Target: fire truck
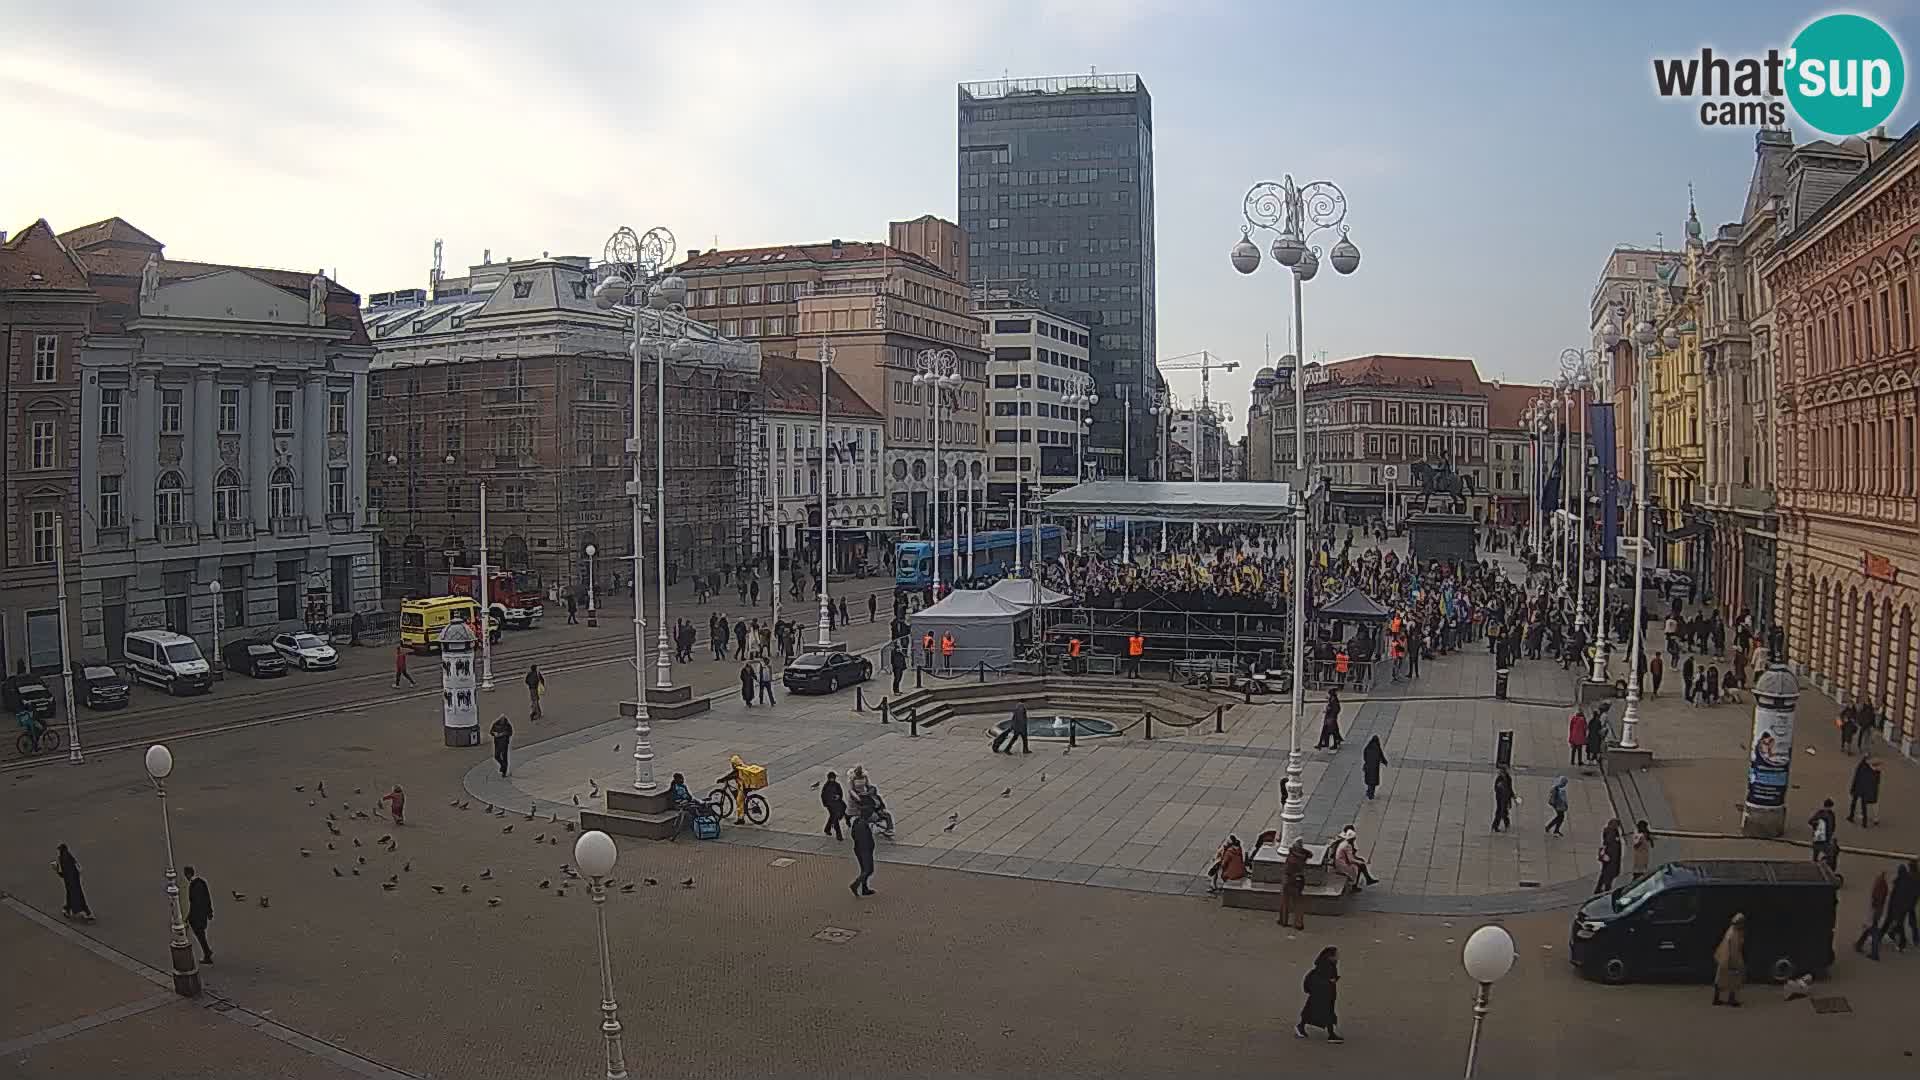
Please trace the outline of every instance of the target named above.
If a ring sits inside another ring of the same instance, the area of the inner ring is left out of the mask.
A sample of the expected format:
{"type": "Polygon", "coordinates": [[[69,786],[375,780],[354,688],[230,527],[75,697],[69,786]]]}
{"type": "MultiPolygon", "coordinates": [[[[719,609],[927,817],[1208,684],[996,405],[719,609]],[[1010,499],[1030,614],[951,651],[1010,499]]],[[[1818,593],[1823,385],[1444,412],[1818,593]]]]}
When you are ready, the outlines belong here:
{"type": "MultiPolygon", "coordinates": [[[[487,580],[489,614],[505,626],[517,629],[531,629],[544,614],[542,584],[538,574],[531,571],[507,571],[490,567],[487,580]]],[[[447,593],[480,599],[480,574],[474,567],[457,567],[450,570],[447,593]]]]}

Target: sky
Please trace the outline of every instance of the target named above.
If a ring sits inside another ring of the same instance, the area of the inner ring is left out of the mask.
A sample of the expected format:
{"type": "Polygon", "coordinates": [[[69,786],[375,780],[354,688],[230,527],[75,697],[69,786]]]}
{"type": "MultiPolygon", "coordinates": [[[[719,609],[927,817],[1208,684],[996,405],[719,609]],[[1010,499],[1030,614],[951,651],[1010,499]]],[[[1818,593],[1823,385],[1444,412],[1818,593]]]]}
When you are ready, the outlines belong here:
{"type": "MultiPolygon", "coordinates": [[[[1309,359],[1392,352],[1474,357],[1485,378],[1549,379],[1564,347],[1588,345],[1588,300],[1607,251],[1619,244],[1680,246],[1691,182],[1707,232],[1738,215],[1753,162],[1752,129],[1707,129],[1692,105],[1658,98],[1650,72],[1653,57],[1764,52],[1831,7],[1794,3],[1402,4],[1117,0],[799,2],[657,5],[427,4],[29,3],[1,0],[0,120],[9,159],[0,172],[0,229],[18,229],[44,216],[60,231],[118,214],[163,241],[170,257],[326,271],[360,293],[425,286],[434,238],[443,238],[450,275],[483,255],[596,254],[617,225],[671,228],[683,249],[885,237],[887,220],[956,213],[956,82],[993,77],[1138,72],[1154,97],[1160,357],[1206,350],[1241,367],[1212,381],[1242,423],[1248,385],[1266,350],[1290,351],[1288,280],[1271,265],[1243,278],[1228,263],[1249,186],[1285,175],[1340,184],[1363,263],[1353,277],[1324,272],[1305,288],[1305,346],[1309,359]]],[[[1846,8],[1881,20],[1909,52],[1920,38],[1920,3],[1878,2],[1846,8]]],[[[1899,135],[1919,117],[1909,94],[1889,125],[1899,135]]],[[[1198,395],[1198,373],[1170,374],[1176,394],[1198,395]]]]}

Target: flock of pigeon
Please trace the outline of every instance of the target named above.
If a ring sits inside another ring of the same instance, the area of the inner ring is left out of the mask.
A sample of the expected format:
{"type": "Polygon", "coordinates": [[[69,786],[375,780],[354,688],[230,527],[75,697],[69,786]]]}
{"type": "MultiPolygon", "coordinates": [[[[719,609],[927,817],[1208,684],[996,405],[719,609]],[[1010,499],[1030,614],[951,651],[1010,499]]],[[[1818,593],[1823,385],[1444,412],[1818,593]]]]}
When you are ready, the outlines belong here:
{"type": "MultiPolygon", "coordinates": [[[[371,822],[383,815],[384,805],[376,801],[372,810],[356,809],[351,801],[342,801],[340,815],[328,809],[323,822],[329,838],[325,842],[326,852],[342,852],[338,840],[347,840],[355,850],[365,847],[361,839],[345,832],[357,822],[371,822]]],[[[567,897],[570,886],[583,885],[579,871],[569,863],[559,865],[560,881],[556,889],[552,877],[540,879],[536,888],[558,897],[567,897]]],[[[534,846],[558,846],[562,832],[570,834],[577,831],[577,825],[550,814],[544,823],[558,828],[538,832],[532,837],[534,846]]],[[[392,867],[391,860],[378,869],[369,867],[366,854],[356,854],[344,872],[339,864],[330,867],[333,878],[372,876],[392,867]]],[[[383,891],[398,891],[412,868],[411,860],[402,860],[398,870],[379,882],[383,891]]],[[[636,883],[606,878],[605,887],[632,894],[639,886],[654,887],[661,883],[649,876],[636,883]]],[[[372,842],[376,850],[383,849],[387,856],[397,855],[398,842],[392,833],[384,833],[372,842]]],[[[481,813],[504,819],[509,815],[505,808],[483,804],[481,813]]],[[[308,799],[308,807],[317,807],[319,799],[328,798],[324,780],[316,783],[317,799],[308,799]]],[[[448,806],[462,812],[470,810],[471,800],[453,799],[448,806]]],[[[496,878],[490,866],[476,875],[479,882],[492,882],[496,878]]],[[[427,886],[436,895],[446,895],[450,886],[432,883],[427,886]]],[[[487,907],[497,907],[504,903],[504,897],[493,895],[486,898],[487,907]]],[[[523,821],[532,822],[539,820],[535,807],[529,806],[523,821]]],[[[473,883],[460,883],[457,894],[472,894],[473,883]]],[[[310,859],[316,854],[311,848],[299,848],[300,858],[310,859]]],[[[690,877],[679,882],[683,888],[692,889],[697,883],[690,877]]],[[[501,828],[502,834],[513,834],[515,825],[510,823],[501,828]]],[[[269,907],[269,897],[259,897],[259,907],[269,907]]],[[[306,785],[295,785],[294,793],[306,793],[306,785]]],[[[244,901],[245,894],[233,893],[235,901],[244,901]]],[[[354,788],[355,796],[364,796],[363,788],[354,788]]]]}

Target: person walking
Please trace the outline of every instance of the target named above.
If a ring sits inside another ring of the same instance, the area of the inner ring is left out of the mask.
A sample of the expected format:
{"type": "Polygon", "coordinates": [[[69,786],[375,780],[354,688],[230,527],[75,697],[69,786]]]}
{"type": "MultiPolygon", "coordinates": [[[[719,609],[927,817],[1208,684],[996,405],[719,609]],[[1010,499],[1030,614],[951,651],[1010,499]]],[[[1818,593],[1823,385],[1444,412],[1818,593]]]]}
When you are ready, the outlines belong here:
{"type": "Polygon", "coordinates": [[[1389,763],[1384,753],[1379,736],[1376,734],[1371,736],[1363,749],[1363,777],[1366,787],[1366,798],[1373,800],[1381,779],[1381,768],[1389,763]]]}
{"type": "Polygon", "coordinates": [[[1855,705],[1849,704],[1840,710],[1837,720],[1841,738],[1841,748],[1844,753],[1851,753],[1858,730],[1855,705]]]}
{"type": "MultiPolygon", "coordinates": [[[[1680,663],[1679,655],[1681,646],[1680,625],[1677,618],[1671,615],[1663,622],[1663,636],[1667,652],[1672,663],[1680,663]]],[[[1688,672],[1688,681],[1691,682],[1691,658],[1687,663],[1688,672]]]]}
{"type": "Polygon", "coordinates": [[[845,840],[840,824],[847,819],[847,809],[843,789],[837,778],[837,773],[830,771],[821,787],[820,798],[828,816],[822,833],[834,836],[836,840],[845,840]]]}
{"type": "Polygon", "coordinates": [[[850,624],[850,616],[846,597],[843,595],[839,598],[838,605],[838,618],[839,626],[843,628],[850,624]]]}
{"type": "Polygon", "coordinates": [[[771,664],[762,656],[755,665],[758,681],[760,702],[770,707],[776,704],[771,664]]]}
{"type": "Polygon", "coordinates": [[[1859,813],[1861,827],[1870,827],[1873,807],[1879,797],[1881,774],[1879,763],[1870,755],[1862,755],[1855,769],[1850,787],[1850,800],[1847,820],[1854,823],[1856,808],[1859,813]]]}
{"type": "Polygon", "coordinates": [[[1549,808],[1554,811],[1554,816],[1547,824],[1544,831],[1557,836],[1562,835],[1562,829],[1569,807],[1567,792],[1568,779],[1565,775],[1557,777],[1550,790],[1547,799],[1549,808]]]}
{"type": "Polygon", "coordinates": [[[1304,931],[1304,904],[1305,870],[1311,854],[1302,841],[1296,837],[1294,844],[1287,850],[1283,870],[1283,888],[1277,923],[1284,926],[1290,923],[1296,931],[1304,931]]]}
{"type": "Polygon", "coordinates": [[[997,733],[991,745],[991,752],[1000,752],[1004,741],[1006,754],[1011,755],[1014,741],[1019,740],[1023,754],[1031,752],[1028,746],[1028,710],[1024,701],[1016,701],[1012,708],[1009,720],[1004,728],[997,733]]]}
{"type": "Polygon", "coordinates": [[[417,683],[408,670],[408,655],[410,650],[404,645],[396,645],[394,659],[394,671],[393,688],[399,688],[401,680],[405,679],[409,685],[417,687],[417,683]]]}
{"type": "Polygon", "coordinates": [[[1603,767],[1608,728],[1604,715],[1606,703],[1602,702],[1596,709],[1595,715],[1589,719],[1587,726],[1586,764],[1595,768],[1603,767]]]}
{"type": "Polygon", "coordinates": [[[1307,1027],[1323,1028],[1327,1033],[1327,1042],[1340,1043],[1345,1041],[1337,1030],[1337,1015],[1336,1011],[1338,972],[1338,947],[1328,946],[1321,950],[1303,981],[1303,991],[1306,997],[1294,1034],[1301,1039],[1308,1038],[1307,1027]]]}
{"type": "Polygon", "coordinates": [[[1329,688],[1327,701],[1323,715],[1323,721],[1316,749],[1326,749],[1330,746],[1337,753],[1344,741],[1338,725],[1341,706],[1337,688],[1329,688]]]}
{"type": "Polygon", "coordinates": [[[1588,722],[1583,711],[1576,709],[1569,719],[1568,732],[1568,740],[1570,747],[1570,764],[1575,767],[1583,765],[1583,755],[1588,736],[1588,722]]]}
{"type": "Polygon", "coordinates": [[[1824,799],[1821,809],[1816,811],[1809,819],[1811,834],[1810,850],[1813,861],[1826,863],[1830,869],[1836,869],[1838,852],[1836,816],[1833,799],[1824,799]]]}
{"type": "Polygon", "coordinates": [[[860,875],[848,886],[855,896],[871,896],[876,894],[870,887],[869,882],[874,870],[874,853],[875,841],[871,821],[871,811],[864,806],[854,818],[850,827],[854,852],[860,875]]]}
{"type": "Polygon", "coordinates": [[[1853,947],[1856,953],[1865,952],[1869,959],[1878,961],[1881,941],[1885,932],[1884,919],[1890,895],[1890,890],[1885,871],[1881,871],[1876,876],[1870,890],[1870,910],[1868,922],[1857,937],[1853,947]]]}
{"type": "Polygon", "coordinates": [[[566,608],[567,616],[566,623],[569,625],[577,625],[578,621],[577,616],[578,603],[573,593],[569,592],[566,596],[566,608]]]}
{"type": "Polygon", "coordinates": [[[1497,772],[1494,787],[1495,810],[1491,830],[1497,833],[1510,826],[1510,815],[1511,807],[1516,800],[1512,780],[1508,770],[1505,766],[1499,766],[1497,772]]]}
{"type": "Polygon", "coordinates": [[[893,681],[892,692],[896,695],[901,692],[902,681],[907,669],[907,655],[900,639],[896,639],[890,651],[890,659],[893,675],[893,681]]]}
{"type": "Polygon", "coordinates": [[[510,745],[514,729],[506,715],[502,713],[489,729],[494,745],[494,756],[499,768],[500,775],[504,777],[508,774],[510,745]]]}
{"type": "Polygon", "coordinates": [[[1633,881],[1637,882],[1647,877],[1650,871],[1651,854],[1654,844],[1648,821],[1641,819],[1636,822],[1635,830],[1630,842],[1633,881]]]}
{"type": "Polygon", "coordinates": [[[877,595],[873,593],[869,593],[867,599],[867,607],[869,618],[869,623],[871,624],[877,621],[877,595]]]}
{"type": "Polygon", "coordinates": [[[1715,971],[1713,1004],[1739,1007],[1738,992],[1745,980],[1745,918],[1743,913],[1735,913],[1714,953],[1715,971]]]}
{"type": "Polygon", "coordinates": [[[62,843],[57,846],[57,856],[54,867],[58,876],[62,879],[65,891],[63,912],[67,917],[92,921],[94,917],[85,897],[81,881],[81,869],[66,844],[62,843]]]}
{"type": "Polygon", "coordinates": [[[1620,832],[1620,823],[1617,818],[1608,821],[1604,828],[1598,858],[1600,865],[1599,876],[1594,890],[1596,895],[1609,893],[1621,869],[1622,846],[1620,832]]]}
{"type": "Polygon", "coordinates": [[[192,865],[183,866],[183,872],[188,882],[188,909],[186,920],[202,950],[201,963],[212,965],[214,960],[206,934],[207,929],[213,917],[213,910],[209,888],[204,878],[198,877],[192,865]]]}
{"type": "Polygon", "coordinates": [[[742,663],[739,674],[741,695],[746,705],[750,707],[754,704],[757,682],[757,675],[751,664],[742,663]]]}
{"type": "Polygon", "coordinates": [[[541,703],[545,687],[545,681],[536,664],[531,664],[525,679],[529,697],[529,722],[537,722],[543,718],[541,703]]]}
{"type": "Polygon", "coordinates": [[[402,787],[397,784],[391,792],[381,797],[380,802],[387,806],[391,814],[393,822],[396,826],[405,825],[404,814],[405,797],[402,787]]]}
{"type": "Polygon", "coordinates": [[[735,643],[734,660],[746,660],[748,629],[745,618],[734,623],[732,629],[735,643]]]}
{"type": "Polygon", "coordinates": [[[1689,655],[1682,667],[1683,689],[1684,700],[1690,704],[1694,702],[1697,691],[1696,667],[1693,656],[1689,655]]]}
{"type": "Polygon", "coordinates": [[[1883,935],[1892,938],[1899,951],[1904,952],[1910,944],[1920,940],[1915,933],[1916,908],[1920,906],[1920,875],[1913,860],[1899,866],[1891,884],[1883,930],[1883,935]]]}
{"type": "Polygon", "coordinates": [[[1657,697],[1662,683],[1665,664],[1659,654],[1653,654],[1648,661],[1648,669],[1651,682],[1651,697],[1657,697]]]}

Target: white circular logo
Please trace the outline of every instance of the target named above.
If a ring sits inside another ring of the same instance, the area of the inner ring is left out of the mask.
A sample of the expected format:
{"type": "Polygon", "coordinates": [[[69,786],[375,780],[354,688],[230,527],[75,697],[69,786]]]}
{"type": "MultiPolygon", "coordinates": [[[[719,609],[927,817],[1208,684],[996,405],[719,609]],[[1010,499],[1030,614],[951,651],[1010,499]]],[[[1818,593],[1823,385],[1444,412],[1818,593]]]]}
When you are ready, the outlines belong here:
{"type": "Polygon", "coordinates": [[[1398,474],[1397,465],[1389,465],[1385,466],[1384,475],[1387,480],[1397,480],[1398,474]]]}

